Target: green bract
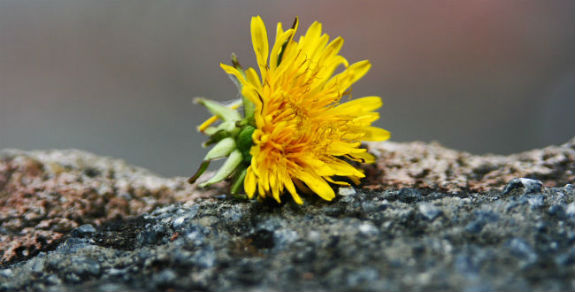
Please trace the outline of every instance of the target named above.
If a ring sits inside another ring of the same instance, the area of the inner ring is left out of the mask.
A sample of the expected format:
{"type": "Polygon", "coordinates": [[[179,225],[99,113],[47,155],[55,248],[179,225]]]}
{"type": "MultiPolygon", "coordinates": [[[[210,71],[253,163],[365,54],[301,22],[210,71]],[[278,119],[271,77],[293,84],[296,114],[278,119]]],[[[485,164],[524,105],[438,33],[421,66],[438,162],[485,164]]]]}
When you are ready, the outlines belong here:
{"type": "MultiPolygon", "coordinates": [[[[244,97],[228,105],[204,98],[197,98],[195,102],[204,106],[213,116],[197,128],[198,130],[208,136],[208,140],[203,145],[208,146],[213,145],[212,149],[205,156],[202,163],[196,172],[188,181],[193,184],[207,169],[211,161],[226,158],[227,159],[211,178],[199,185],[202,187],[208,186],[232,177],[233,181],[231,188],[231,193],[236,194],[241,187],[251,160],[250,150],[253,145],[252,136],[255,129],[253,115],[254,115],[255,105],[250,101],[244,97]],[[238,109],[241,105],[243,108],[243,117],[238,109]],[[222,120],[218,125],[212,126],[217,120],[222,120]]],[[[232,55],[232,62],[236,68],[242,72],[241,67],[237,61],[236,55],[232,55]]],[[[234,80],[238,87],[241,93],[241,87],[240,83],[234,80]]]]}

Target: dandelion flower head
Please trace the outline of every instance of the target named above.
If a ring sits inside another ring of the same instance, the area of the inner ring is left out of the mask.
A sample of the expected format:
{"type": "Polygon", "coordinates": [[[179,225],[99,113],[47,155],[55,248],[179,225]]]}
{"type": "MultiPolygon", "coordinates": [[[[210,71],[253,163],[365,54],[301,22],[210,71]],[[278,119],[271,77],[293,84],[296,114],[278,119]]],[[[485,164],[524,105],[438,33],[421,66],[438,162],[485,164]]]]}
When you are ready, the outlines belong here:
{"type": "Polygon", "coordinates": [[[362,170],[353,166],[350,162],[374,163],[375,159],[362,145],[362,141],[381,141],[389,138],[389,132],[371,124],[379,118],[377,110],[382,104],[381,97],[373,96],[351,99],[351,86],[368,72],[371,66],[367,60],[351,64],[339,54],[344,41],[340,36],[330,41],[328,34],[322,33],[322,24],[315,21],[297,41],[295,36],[299,25],[297,18],[291,28],[284,30],[281,22],[277,24],[275,41],[270,50],[267,32],[262,17],[256,16],[251,19],[251,36],[259,73],[253,68],[243,69],[239,66],[220,65],[224,71],[238,80],[245,101],[253,106],[253,117],[247,117],[254,129],[251,136],[251,145],[243,179],[244,190],[250,199],[256,196],[263,198],[270,196],[280,203],[283,195],[289,193],[296,203],[303,204],[299,193],[311,191],[329,202],[336,196],[331,185],[349,185],[342,177],[356,183],[365,176],[362,170]]]}

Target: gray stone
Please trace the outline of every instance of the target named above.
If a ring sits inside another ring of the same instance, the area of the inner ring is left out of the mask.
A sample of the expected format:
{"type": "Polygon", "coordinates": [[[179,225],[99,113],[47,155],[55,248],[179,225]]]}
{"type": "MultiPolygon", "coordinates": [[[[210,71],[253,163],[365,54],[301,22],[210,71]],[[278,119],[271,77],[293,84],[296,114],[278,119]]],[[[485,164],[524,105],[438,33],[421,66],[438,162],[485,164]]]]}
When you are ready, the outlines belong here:
{"type": "Polygon", "coordinates": [[[566,215],[570,217],[575,217],[575,202],[570,203],[567,207],[566,214],[566,215]]]}
{"type": "Polygon", "coordinates": [[[535,209],[540,208],[544,206],[544,202],[545,198],[544,195],[540,194],[541,195],[536,195],[528,197],[527,199],[529,204],[532,209],[535,209]]]}
{"type": "Polygon", "coordinates": [[[146,245],[155,244],[163,241],[168,233],[167,227],[166,226],[162,224],[158,224],[151,227],[143,231],[139,234],[138,233],[137,242],[141,245],[146,245]]]}
{"type": "Polygon", "coordinates": [[[177,273],[170,269],[165,269],[158,273],[153,275],[153,276],[152,280],[157,287],[162,288],[168,286],[172,286],[177,278],[177,273]]]}
{"type": "Polygon", "coordinates": [[[400,190],[398,194],[399,200],[403,202],[410,203],[420,201],[423,199],[421,192],[416,189],[406,188],[401,190],[400,190]]]}
{"type": "Polygon", "coordinates": [[[289,229],[282,229],[274,231],[274,244],[276,248],[281,249],[285,248],[292,243],[296,241],[299,237],[298,233],[296,231],[289,229]]]}
{"type": "Polygon", "coordinates": [[[375,236],[379,234],[379,231],[377,227],[373,224],[370,222],[364,222],[359,225],[358,229],[361,234],[367,236],[375,236]]]}
{"type": "Polygon", "coordinates": [[[91,235],[96,232],[96,230],[93,225],[89,224],[84,224],[75,229],[71,232],[71,235],[77,237],[82,237],[86,236],[91,235]]]}
{"type": "Polygon", "coordinates": [[[351,272],[347,277],[347,284],[350,288],[355,289],[365,285],[373,282],[379,279],[379,275],[378,271],[372,268],[361,268],[351,272]]]}
{"type": "Polygon", "coordinates": [[[419,203],[418,206],[419,211],[427,220],[432,221],[440,215],[441,215],[442,211],[441,210],[430,203],[419,203]]]}
{"type": "Polygon", "coordinates": [[[352,187],[340,187],[338,190],[338,195],[343,196],[348,196],[356,194],[356,190],[352,187]]]}
{"type": "Polygon", "coordinates": [[[519,258],[528,262],[533,262],[537,260],[538,256],[530,245],[525,240],[518,238],[514,238],[509,241],[507,245],[510,250],[512,254],[519,258]]]}
{"type": "Polygon", "coordinates": [[[476,234],[481,232],[487,223],[485,220],[480,219],[476,219],[465,226],[465,231],[469,233],[476,234]]]}
{"type": "Polygon", "coordinates": [[[212,246],[208,246],[199,250],[192,256],[192,260],[191,262],[196,266],[202,268],[209,268],[213,267],[216,262],[216,254],[212,246]]]}
{"type": "Polygon", "coordinates": [[[8,268],[9,269],[0,269],[0,277],[2,277],[9,278],[13,276],[13,270],[8,268]]]}
{"type": "Polygon", "coordinates": [[[223,215],[223,219],[229,222],[237,222],[241,220],[243,215],[243,212],[239,209],[237,207],[233,207],[223,212],[222,217],[223,215]]]}
{"type": "Polygon", "coordinates": [[[550,215],[561,219],[564,218],[565,214],[565,209],[563,205],[552,205],[548,210],[548,214],[550,215]]]}
{"type": "Polygon", "coordinates": [[[89,241],[89,239],[81,238],[75,238],[73,237],[66,240],[61,244],[57,247],[57,252],[65,254],[73,254],[91,245],[89,241]]]}
{"type": "Polygon", "coordinates": [[[575,247],[571,247],[569,250],[563,253],[556,256],[554,260],[555,260],[556,264],[562,266],[571,266],[575,264],[575,247]]]}
{"type": "Polygon", "coordinates": [[[70,272],[75,274],[79,276],[96,276],[100,275],[101,271],[100,264],[96,260],[86,257],[73,257],[71,263],[70,272]]]}
{"type": "Polygon", "coordinates": [[[539,193],[542,190],[543,184],[541,181],[527,178],[515,178],[510,181],[505,187],[502,194],[508,194],[516,190],[521,189],[523,194],[539,193]]]}
{"type": "Polygon", "coordinates": [[[302,194],[306,204],[298,205],[288,200],[281,205],[268,201],[245,201],[234,199],[199,198],[191,202],[162,205],[152,211],[125,221],[104,222],[100,225],[81,226],[68,234],[52,249],[40,252],[23,261],[18,261],[0,268],[0,291],[168,291],[398,291],[410,290],[419,291],[574,291],[575,251],[574,188],[569,186],[544,188],[519,180],[504,193],[499,188],[483,192],[449,192],[412,188],[375,191],[356,187],[353,195],[337,196],[330,203],[302,194]]]}

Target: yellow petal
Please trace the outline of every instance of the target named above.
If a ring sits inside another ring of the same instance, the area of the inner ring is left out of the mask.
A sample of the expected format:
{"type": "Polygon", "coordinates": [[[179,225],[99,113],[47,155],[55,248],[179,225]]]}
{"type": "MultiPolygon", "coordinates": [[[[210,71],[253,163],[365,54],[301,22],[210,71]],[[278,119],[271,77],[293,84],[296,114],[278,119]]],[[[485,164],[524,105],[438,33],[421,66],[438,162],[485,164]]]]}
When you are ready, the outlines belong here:
{"type": "Polygon", "coordinates": [[[363,138],[364,141],[382,141],[386,140],[390,138],[390,132],[386,130],[380,128],[374,127],[368,127],[366,130],[366,134],[363,138]]]}
{"type": "Polygon", "coordinates": [[[352,176],[348,177],[348,178],[352,180],[352,181],[355,185],[359,185],[361,182],[359,177],[352,176]]]}
{"type": "Polygon", "coordinates": [[[365,177],[365,176],[362,171],[359,170],[345,162],[338,159],[334,159],[328,164],[333,170],[335,175],[342,176],[350,176],[361,177],[359,178],[365,177]]]}
{"type": "Polygon", "coordinates": [[[291,178],[287,174],[285,175],[280,176],[280,179],[294,200],[297,204],[301,205],[304,203],[303,202],[301,198],[297,192],[293,182],[291,178]]]}
{"type": "Polygon", "coordinates": [[[353,76],[351,80],[351,84],[355,83],[356,81],[360,79],[369,71],[371,67],[371,63],[367,60],[363,60],[353,64],[349,66],[347,70],[351,71],[353,76]]]}
{"type": "Polygon", "coordinates": [[[356,126],[365,127],[370,125],[379,118],[379,113],[377,112],[370,112],[362,114],[360,111],[361,115],[353,119],[352,121],[356,126]]]}
{"type": "Polygon", "coordinates": [[[358,153],[348,154],[348,157],[353,160],[356,161],[369,164],[373,163],[376,161],[376,157],[372,154],[368,152],[364,152],[362,153],[358,153]]]}
{"type": "Polygon", "coordinates": [[[356,114],[373,111],[381,107],[383,103],[382,102],[380,97],[376,96],[367,96],[369,97],[364,97],[352,100],[344,103],[336,107],[335,110],[339,112],[344,112],[354,114],[356,114]]]}
{"type": "Polygon", "coordinates": [[[357,62],[351,65],[344,71],[340,73],[332,78],[327,82],[326,87],[331,88],[333,85],[340,92],[344,92],[354,83],[361,78],[368,72],[371,67],[371,63],[367,60],[357,62]]]}
{"type": "Polygon", "coordinates": [[[284,33],[283,27],[281,22],[278,22],[276,28],[276,41],[280,35],[284,33]]]}
{"type": "Polygon", "coordinates": [[[330,183],[339,185],[344,186],[350,186],[350,184],[346,182],[342,181],[337,181],[329,177],[324,177],[324,179],[330,183]]]}
{"type": "Polygon", "coordinates": [[[259,78],[259,77],[254,69],[250,67],[245,71],[246,75],[247,81],[254,86],[254,87],[259,89],[261,86],[261,82],[259,78]]]}
{"type": "Polygon", "coordinates": [[[314,174],[307,172],[303,171],[298,174],[298,178],[302,181],[315,193],[325,200],[330,201],[336,196],[333,190],[325,180],[318,176],[314,174]]]}
{"type": "Polygon", "coordinates": [[[258,196],[261,198],[265,198],[266,196],[266,192],[263,187],[261,183],[258,183],[257,186],[258,192],[258,196]]]}
{"type": "Polygon", "coordinates": [[[344,42],[343,38],[339,37],[337,37],[331,42],[330,42],[322,53],[322,55],[320,58],[320,62],[323,63],[322,61],[324,61],[328,58],[329,58],[338,54],[342,47],[344,42]]]}
{"type": "Polygon", "coordinates": [[[302,45],[302,49],[307,50],[311,49],[312,46],[317,42],[321,35],[322,28],[322,24],[316,21],[307,29],[306,35],[300,38],[300,42],[302,45]]]}
{"type": "Polygon", "coordinates": [[[256,189],[256,179],[255,175],[252,170],[250,166],[247,170],[246,176],[244,180],[244,190],[250,199],[252,199],[256,189]]]}
{"type": "Polygon", "coordinates": [[[245,84],[246,82],[244,75],[237,69],[235,67],[220,63],[220,67],[228,74],[232,75],[238,79],[238,80],[241,84],[245,84]]]}
{"type": "Polygon", "coordinates": [[[273,198],[279,203],[281,203],[280,196],[280,195],[283,190],[282,184],[278,181],[277,172],[278,171],[273,171],[270,175],[270,186],[272,193],[273,198]]]}
{"type": "Polygon", "coordinates": [[[265,79],[265,68],[267,68],[267,62],[269,51],[269,47],[267,33],[264,22],[260,16],[255,16],[257,17],[252,17],[251,24],[251,28],[252,42],[257,61],[260,68],[260,72],[262,76],[262,79],[265,79]]]}
{"type": "Polygon", "coordinates": [[[351,143],[340,141],[333,141],[335,142],[329,144],[327,148],[327,153],[334,156],[340,156],[351,153],[358,152],[362,152],[366,150],[358,149],[361,143],[359,142],[355,142],[351,143]]]}
{"type": "Polygon", "coordinates": [[[292,35],[296,32],[292,29],[287,30],[287,31],[277,35],[276,37],[276,41],[272,49],[270,57],[270,66],[273,70],[274,69],[278,66],[281,61],[282,60],[278,60],[281,54],[283,60],[284,52],[286,48],[287,44],[291,39],[294,36],[292,35]]]}

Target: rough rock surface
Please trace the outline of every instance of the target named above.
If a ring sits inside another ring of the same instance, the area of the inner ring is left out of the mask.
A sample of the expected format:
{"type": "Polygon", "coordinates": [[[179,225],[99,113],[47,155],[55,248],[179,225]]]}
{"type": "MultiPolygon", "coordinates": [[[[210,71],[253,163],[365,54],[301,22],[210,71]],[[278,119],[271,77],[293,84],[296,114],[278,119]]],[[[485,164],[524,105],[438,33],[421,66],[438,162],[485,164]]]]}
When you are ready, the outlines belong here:
{"type": "Polygon", "coordinates": [[[369,145],[371,151],[379,155],[378,164],[367,168],[369,172],[368,188],[377,189],[407,187],[430,188],[449,192],[468,191],[485,191],[500,187],[513,178],[526,177],[540,180],[548,187],[560,186],[575,181],[575,137],[568,142],[560,146],[551,146],[508,156],[494,155],[476,155],[444,148],[437,143],[427,144],[419,142],[407,143],[374,143],[369,145]]]}
{"type": "Polygon", "coordinates": [[[0,154],[0,265],[31,256],[42,250],[48,249],[60,242],[63,235],[84,224],[98,225],[109,220],[134,217],[150,211],[159,206],[164,206],[170,203],[187,201],[196,197],[214,195],[217,189],[199,192],[183,178],[162,178],[144,169],[128,165],[121,160],[102,157],[78,150],[52,151],[36,151],[2,150],[0,154]]]}
{"type": "Polygon", "coordinates": [[[340,196],[330,203],[307,196],[302,207],[289,202],[279,206],[272,202],[245,201],[226,197],[222,185],[204,192],[186,184],[184,178],[160,178],[145,170],[129,166],[120,161],[96,156],[79,151],[0,151],[0,290],[127,291],[153,290],[344,291],[456,290],[473,291],[498,290],[562,291],[575,290],[575,188],[575,139],[566,144],[509,156],[474,156],[434,145],[389,143],[369,145],[379,153],[378,167],[367,168],[370,178],[363,187],[339,189],[340,196]]]}

